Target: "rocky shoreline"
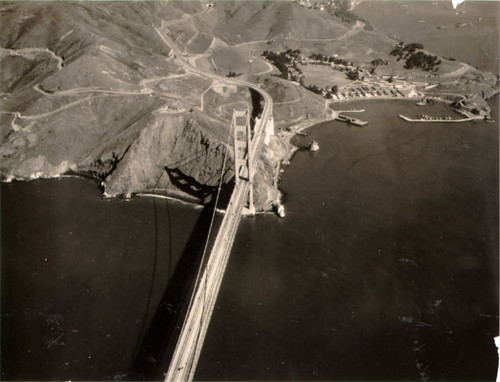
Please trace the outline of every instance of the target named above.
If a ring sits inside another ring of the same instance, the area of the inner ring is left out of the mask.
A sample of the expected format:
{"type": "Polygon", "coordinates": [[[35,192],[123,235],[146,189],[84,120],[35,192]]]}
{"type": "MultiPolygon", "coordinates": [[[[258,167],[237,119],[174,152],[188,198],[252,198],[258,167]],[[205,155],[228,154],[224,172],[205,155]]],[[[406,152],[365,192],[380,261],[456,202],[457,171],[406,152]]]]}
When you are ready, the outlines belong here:
{"type": "MultiPolygon", "coordinates": [[[[83,171],[77,171],[77,166],[68,164],[52,170],[39,169],[28,177],[11,176],[3,177],[2,182],[8,182],[15,180],[22,180],[27,181],[42,178],[55,178],[67,176],[81,176],[93,179],[100,182],[104,197],[120,197],[129,198],[135,196],[149,196],[166,197],[195,205],[203,205],[211,199],[208,193],[202,197],[197,197],[159,180],[154,186],[145,180],[139,182],[130,180],[139,176],[132,171],[130,166],[136,166],[129,158],[126,163],[108,161],[108,170],[102,169],[103,173],[110,173],[104,179],[95,172],[83,171]],[[132,189],[128,188],[131,184],[141,184],[132,189]],[[118,168],[118,173],[111,172],[112,167],[118,168]],[[124,176],[129,180],[125,181],[124,176]],[[122,172],[126,169],[126,173],[122,172]]],[[[295,135],[319,124],[333,119],[326,114],[322,117],[304,120],[285,129],[279,129],[277,135],[271,138],[270,145],[264,148],[261,160],[255,176],[255,188],[256,210],[259,214],[273,211],[277,203],[281,203],[282,193],[277,185],[273,184],[275,167],[289,164],[299,147],[293,145],[292,140],[295,135]]],[[[137,172],[148,174],[144,169],[146,155],[139,152],[141,144],[140,138],[132,150],[139,157],[143,159],[137,161],[137,172]]],[[[207,159],[214,156],[211,160],[220,163],[222,155],[217,150],[210,154],[213,149],[206,146],[207,159]]],[[[153,159],[151,150],[147,149],[150,163],[163,161],[157,158],[153,159]]],[[[331,108],[338,104],[343,104],[348,101],[337,101],[329,103],[331,108]]],[[[232,172],[228,172],[224,178],[226,185],[232,176],[232,172]]],[[[415,101],[415,98],[397,98],[400,100],[415,101]]],[[[148,137],[147,142],[158,140],[148,137]]],[[[215,187],[216,182],[212,182],[208,186],[215,187]]],[[[151,135],[145,130],[142,135],[151,135]]],[[[153,134],[161,134],[160,130],[153,134]]],[[[198,148],[190,151],[200,151],[198,148]]],[[[230,152],[232,157],[232,149],[229,147],[230,152]]],[[[200,138],[193,141],[202,141],[200,138]]],[[[212,177],[215,172],[211,171],[212,177]]]]}

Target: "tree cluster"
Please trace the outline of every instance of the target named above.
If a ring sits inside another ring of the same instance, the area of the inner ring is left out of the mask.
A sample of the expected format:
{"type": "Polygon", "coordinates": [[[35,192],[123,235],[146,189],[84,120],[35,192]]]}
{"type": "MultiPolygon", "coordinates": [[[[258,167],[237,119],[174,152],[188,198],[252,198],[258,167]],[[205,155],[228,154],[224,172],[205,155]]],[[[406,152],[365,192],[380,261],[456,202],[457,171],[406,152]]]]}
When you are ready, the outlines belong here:
{"type": "Polygon", "coordinates": [[[355,67],[357,68],[347,70],[346,73],[347,78],[353,81],[355,81],[362,80],[363,78],[359,69],[359,67],[355,67]]]}
{"type": "Polygon", "coordinates": [[[398,61],[402,59],[406,59],[418,50],[420,50],[425,49],[423,45],[419,43],[413,43],[405,44],[401,41],[400,43],[394,46],[392,52],[391,50],[390,55],[395,56],[396,56],[398,61]]]}
{"type": "Polygon", "coordinates": [[[323,91],[323,89],[318,86],[313,84],[313,85],[306,86],[307,89],[317,94],[318,94],[322,95],[323,91]]]}
{"type": "Polygon", "coordinates": [[[327,98],[332,98],[332,96],[338,94],[338,85],[333,85],[330,89],[329,87],[323,88],[313,84],[313,85],[306,86],[307,89],[315,93],[323,96],[327,98]]]}
{"type": "Polygon", "coordinates": [[[423,52],[424,46],[419,43],[415,43],[405,44],[401,42],[394,47],[390,54],[391,55],[397,57],[397,60],[405,59],[405,63],[404,67],[407,69],[411,69],[415,68],[420,69],[426,71],[436,71],[438,70],[437,66],[441,65],[441,60],[439,60],[437,56],[431,55],[423,52]]]}
{"type": "Polygon", "coordinates": [[[262,55],[267,59],[272,62],[281,73],[280,77],[290,80],[295,81],[300,81],[302,77],[302,71],[298,65],[302,60],[301,52],[299,49],[291,50],[293,49],[288,49],[282,52],[264,51],[262,55]]]}
{"type": "Polygon", "coordinates": [[[373,30],[372,26],[365,20],[360,17],[354,13],[350,11],[350,0],[334,0],[333,14],[344,22],[348,24],[354,24],[358,21],[362,21],[365,25],[364,29],[369,30],[373,30]]]}
{"type": "Polygon", "coordinates": [[[241,73],[237,73],[232,71],[230,71],[226,76],[230,78],[238,77],[241,76],[241,73]]]}
{"type": "Polygon", "coordinates": [[[438,67],[441,63],[437,56],[430,55],[421,51],[414,53],[409,57],[408,57],[404,66],[407,69],[411,69],[415,68],[420,69],[426,71],[437,71],[438,67]]]}
{"type": "Polygon", "coordinates": [[[342,65],[347,66],[351,65],[351,63],[344,59],[338,58],[331,56],[323,55],[318,53],[314,53],[310,55],[310,59],[325,62],[333,63],[337,65],[342,65]]]}
{"type": "Polygon", "coordinates": [[[371,65],[376,67],[382,65],[388,65],[388,61],[386,60],[380,59],[382,58],[378,58],[371,61],[371,65]]]}

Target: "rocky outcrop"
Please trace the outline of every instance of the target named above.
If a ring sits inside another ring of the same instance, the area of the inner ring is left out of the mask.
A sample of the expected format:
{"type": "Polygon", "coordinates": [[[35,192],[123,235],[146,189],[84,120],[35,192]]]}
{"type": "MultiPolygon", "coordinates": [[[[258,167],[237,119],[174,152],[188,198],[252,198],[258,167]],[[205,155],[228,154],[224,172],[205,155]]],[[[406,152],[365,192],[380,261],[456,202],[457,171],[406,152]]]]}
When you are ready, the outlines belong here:
{"type": "MultiPolygon", "coordinates": [[[[231,184],[234,176],[234,166],[232,138],[228,147],[226,142],[214,138],[205,132],[199,118],[188,114],[173,116],[154,115],[147,121],[139,136],[103,183],[104,192],[108,196],[130,196],[135,193],[150,192],[171,194],[204,203],[215,193],[222,176],[222,183],[226,185],[231,184]]],[[[268,145],[264,146],[254,177],[254,202],[256,211],[269,211],[280,197],[280,192],[275,185],[275,177],[278,163],[289,157],[292,148],[284,137],[272,137],[268,145]]],[[[229,126],[222,124],[217,128],[224,131],[227,137],[229,126]]]]}
{"type": "Polygon", "coordinates": [[[275,184],[275,178],[280,163],[289,157],[291,151],[291,147],[286,140],[278,137],[272,137],[268,145],[264,147],[259,163],[254,176],[254,202],[256,211],[269,211],[273,209],[275,204],[281,197],[281,193],[275,184]]]}

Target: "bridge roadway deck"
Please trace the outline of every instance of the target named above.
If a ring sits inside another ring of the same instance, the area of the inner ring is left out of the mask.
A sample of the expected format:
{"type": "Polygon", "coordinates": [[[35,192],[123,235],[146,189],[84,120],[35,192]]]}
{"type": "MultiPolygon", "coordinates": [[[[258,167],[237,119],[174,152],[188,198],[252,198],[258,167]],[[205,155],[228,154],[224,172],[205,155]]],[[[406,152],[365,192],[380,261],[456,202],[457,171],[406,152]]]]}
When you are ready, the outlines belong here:
{"type": "MultiPolygon", "coordinates": [[[[196,367],[222,281],[241,216],[243,208],[247,200],[251,180],[247,181],[242,179],[235,187],[205,268],[203,270],[195,291],[194,298],[190,306],[165,379],[167,382],[189,381],[193,379],[196,367]]],[[[250,148],[251,168],[255,168],[262,150],[266,127],[272,117],[272,99],[269,94],[255,85],[244,81],[230,79],[211,73],[206,73],[191,65],[180,54],[174,42],[167,36],[162,35],[160,31],[156,30],[165,43],[169,45],[173,52],[184,67],[189,71],[230,84],[249,87],[260,93],[265,101],[261,117],[254,126],[254,136],[250,148]]]]}
{"type": "Polygon", "coordinates": [[[242,210],[249,186],[248,182],[244,181],[235,186],[231,200],[221,225],[209,258],[198,284],[193,302],[189,310],[176,347],[165,381],[191,381],[193,377],[215,304],[233,243],[241,217],[242,210]]]}

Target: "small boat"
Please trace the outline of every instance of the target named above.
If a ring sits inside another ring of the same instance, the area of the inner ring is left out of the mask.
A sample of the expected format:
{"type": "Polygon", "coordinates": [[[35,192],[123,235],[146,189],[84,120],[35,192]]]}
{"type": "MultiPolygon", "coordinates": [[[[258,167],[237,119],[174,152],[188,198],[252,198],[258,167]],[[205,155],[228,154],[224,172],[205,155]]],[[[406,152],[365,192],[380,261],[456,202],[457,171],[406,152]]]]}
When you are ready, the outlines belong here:
{"type": "Polygon", "coordinates": [[[314,140],[310,143],[309,150],[309,151],[314,152],[318,151],[319,149],[319,144],[315,141],[314,140]]]}

